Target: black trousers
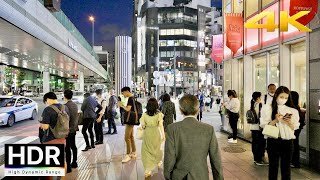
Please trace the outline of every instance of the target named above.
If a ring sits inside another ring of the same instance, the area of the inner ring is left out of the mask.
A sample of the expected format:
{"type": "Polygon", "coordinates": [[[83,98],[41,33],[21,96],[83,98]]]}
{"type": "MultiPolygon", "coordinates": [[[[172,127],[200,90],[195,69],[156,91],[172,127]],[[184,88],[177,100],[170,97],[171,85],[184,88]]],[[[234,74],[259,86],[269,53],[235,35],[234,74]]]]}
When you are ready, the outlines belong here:
{"type": "Polygon", "coordinates": [[[117,132],[117,130],[114,118],[109,118],[108,121],[108,129],[109,127],[108,132],[111,132],[111,128],[113,128],[114,132],[117,132]]]}
{"type": "Polygon", "coordinates": [[[292,160],[292,164],[297,167],[300,167],[300,149],[299,140],[299,136],[301,132],[301,129],[296,129],[294,133],[296,137],[296,139],[294,139],[294,144],[293,153],[292,160]]]}
{"type": "Polygon", "coordinates": [[[200,110],[199,114],[197,116],[198,121],[200,121],[201,123],[202,115],[202,110],[200,110]]]}
{"type": "Polygon", "coordinates": [[[124,123],[124,116],[125,110],[122,108],[120,108],[120,116],[122,126],[124,123]]]}
{"type": "Polygon", "coordinates": [[[90,136],[91,142],[92,147],[94,145],[94,141],[93,126],[94,119],[92,118],[86,118],[83,120],[83,124],[82,133],[83,135],[87,146],[90,146],[89,140],[87,132],[88,131],[90,136]]]}
{"type": "Polygon", "coordinates": [[[252,134],[252,152],[254,157],[254,161],[259,162],[261,162],[263,160],[265,152],[266,144],[266,140],[264,139],[264,135],[263,135],[261,130],[251,130],[252,134]]]}
{"type": "Polygon", "coordinates": [[[232,137],[235,141],[237,138],[237,127],[239,116],[238,114],[234,113],[230,113],[229,116],[229,123],[232,130],[232,137]]]}
{"type": "Polygon", "coordinates": [[[76,134],[77,133],[69,133],[67,138],[66,139],[66,144],[65,148],[66,156],[66,162],[69,167],[71,163],[71,149],[72,151],[72,162],[76,163],[77,161],[77,149],[75,140],[76,134]]]}
{"type": "Polygon", "coordinates": [[[280,159],[281,175],[281,179],[284,180],[290,180],[291,178],[291,161],[293,150],[293,140],[288,140],[276,139],[268,138],[267,141],[267,149],[269,160],[269,180],[277,180],[278,174],[279,165],[279,161],[280,159]]]}
{"type": "Polygon", "coordinates": [[[103,122],[102,119],[100,123],[99,124],[96,120],[94,123],[94,128],[96,137],[96,141],[99,142],[103,142],[103,122]]]}

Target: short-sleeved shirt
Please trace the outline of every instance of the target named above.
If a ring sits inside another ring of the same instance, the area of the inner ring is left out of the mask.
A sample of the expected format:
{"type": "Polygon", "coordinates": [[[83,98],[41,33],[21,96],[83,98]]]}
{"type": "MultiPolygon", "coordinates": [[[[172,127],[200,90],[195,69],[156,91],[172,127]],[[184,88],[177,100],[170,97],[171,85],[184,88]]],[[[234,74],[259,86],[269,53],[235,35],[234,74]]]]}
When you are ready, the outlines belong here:
{"type": "MultiPolygon", "coordinates": [[[[49,124],[50,127],[53,128],[55,127],[57,123],[58,113],[52,108],[48,106],[48,107],[45,108],[42,114],[42,119],[40,123],[45,124],[49,124]]],[[[42,142],[47,142],[56,139],[50,129],[50,128],[44,133],[44,137],[39,137],[42,138],[42,142]]],[[[62,104],[54,104],[57,108],[61,110],[62,106],[62,104]]],[[[63,106],[65,107],[65,110],[69,116],[70,118],[70,113],[68,108],[67,106],[63,106]]]]}
{"type": "Polygon", "coordinates": [[[134,111],[134,97],[132,96],[133,97],[129,97],[128,101],[127,106],[131,106],[131,111],[134,111]]]}

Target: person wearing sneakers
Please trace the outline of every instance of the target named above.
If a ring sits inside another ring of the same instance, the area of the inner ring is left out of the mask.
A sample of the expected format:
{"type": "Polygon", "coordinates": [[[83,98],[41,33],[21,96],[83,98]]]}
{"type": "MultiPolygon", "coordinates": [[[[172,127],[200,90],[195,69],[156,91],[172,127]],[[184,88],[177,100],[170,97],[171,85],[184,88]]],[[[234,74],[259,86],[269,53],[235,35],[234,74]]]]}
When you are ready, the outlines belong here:
{"type": "Polygon", "coordinates": [[[232,133],[228,138],[228,143],[237,143],[237,126],[239,117],[240,103],[239,99],[237,97],[236,91],[234,90],[228,90],[227,94],[229,99],[229,101],[223,104],[227,110],[227,114],[228,113],[230,127],[232,128],[232,133]]]}
{"type": "Polygon", "coordinates": [[[250,124],[250,128],[252,135],[252,151],[254,159],[254,164],[261,166],[265,165],[269,165],[265,161],[264,154],[265,156],[266,141],[263,134],[262,133],[262,129],[260,126],[260,122],[262,103],[261,95],[262,96],[261,92],[253,92],[250,107],[250,111],[253,113],[255,122],[250,124]]]}
{"type": "Polygon", "coordinates": [[[142,142],[142,146],[141,153],[143,165],[145,169],[145,176],[146,178],[153,175],[154,172],[155,174],[160,166],[161,166],[163,153],[161,149],[161,145],[165,138],[165,134],[163,124],[163,119],[164,115],[159,111],[159,104],[155,98],[149,99],[146,107],[147,111],[144,113],[140,119],[141,126],[144,130],[142,142]]]}
{"type": "MultiPolygon", "coordinates": [[[[125,140],[127,148],[127,153],[122,161],[124,163],[125,163],[131,160],[131,158],[136,158],[136,149],[135,142],[133,134],[134,134],[134,127],[135,126],[126,124],[125,127],[125,140]]],[[[126,107],[122,104],[124,103],[118,102],[118,106],[124,109],[125,111],[125,113],[130,112],[134,105],[133,103],[135,103],[134,96],[130,91],[130,88],[128,87],[123,87],[121,90],[121,92],[123,96],[128,98],[128,102],[126,107]]]]}

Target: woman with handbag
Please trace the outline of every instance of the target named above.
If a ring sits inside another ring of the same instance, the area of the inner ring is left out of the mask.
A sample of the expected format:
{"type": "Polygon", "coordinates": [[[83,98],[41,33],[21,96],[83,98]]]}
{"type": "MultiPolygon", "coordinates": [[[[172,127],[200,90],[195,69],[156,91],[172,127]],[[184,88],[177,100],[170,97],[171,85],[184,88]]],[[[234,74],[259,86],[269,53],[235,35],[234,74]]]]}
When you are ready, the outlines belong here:
{"type": "Polygon", "coordinates": [[[271,105],[264,105],[261,111],[260,127],[264,128],[263,133],[267,139],[267,149],[269,160],[269,180],[277,180],[278,175],[279,161],[281,158],[281,176],[283,180],[291,179],[291,167],[290,169],[292,155],[293,151],[293,140],[296,138],[293,131],[299,128],[299,115],[297,110],[293,107],[292,99],[290,94],[290,90],[286,87],[280,86],[276,91],[271,105]]]}
{"type": "Polygon", "coordinates": [[[224,106],[227,110],[228,115],[229,119],[229,123],[232,130],[232,134],[228,137],[228,143],[231,143],[236,144],[237,142],[237,126],[239,117],[240,103],[235,90],[228,90],[227,94],[229,99],[230,99],[228,102],[224,103],[224,106]]]}
{"type": "Polygon", "coordinates": [[[164,119],[163,123],[164,129],[165,131],[168,125],[173,123],[174,120],[176,120],[176,114],[175,105],[170,99],[170,95],[168,94],[164,94],[162,99],[163,103],[162,112],[164,115],[164,119]]]}
{"type": "Polygon", "coordinates": [[[254,92],[252,95],[250,110],[249,112],[251,112],[253,116],[253,120],[250,124],[250,128],[252,135],[252,151],[254,158],[254,164],[261,166],[263,165],[267,165],[269,164],[264,161],[265,147],[266,149],[266,141],[262,133],[262,130],[259,125],[260,125],[260,118],[261,114],[262,102],[261,98],[262,94],[261,92],[254,92]]]}
{"type": "Polygon", "coordinates": [[[149,177],[155,172],[157,172],[157,168],[161,166],[162,162],[161,162],[163,154],[161,147],[161,143],[165,141],[165,136],[163,124],[163,114],[158,110],[159,108],[158,102],[154,97],[148,100],[146,108],[147,111],[144,113],[140,119],[140,123],[143,130],[144,129],[142,141],[142,148],[141,150],[142,160],[145,170],[145,177],[149,177]]]}

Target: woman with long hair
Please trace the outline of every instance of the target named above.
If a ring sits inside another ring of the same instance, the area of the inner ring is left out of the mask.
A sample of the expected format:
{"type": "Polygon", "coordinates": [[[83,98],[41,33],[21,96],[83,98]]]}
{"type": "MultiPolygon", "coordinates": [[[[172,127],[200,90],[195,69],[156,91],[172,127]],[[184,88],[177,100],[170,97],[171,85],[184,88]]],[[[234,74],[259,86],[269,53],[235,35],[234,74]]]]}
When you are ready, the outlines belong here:
{"type": "Polygon", "coordinates": [[[250,124],[250,128],[252,135],[252,151],[254,158],[254,162],[255,164],[260,166],[263,165],[267,165],[267,164],[264,160],[265,149],[266,145],[266,141],[262,133],[262,129],[260,127],[260,120],[262,104],[262,98],[261,100],[262,93],[260,92],[254,92],[252,95],[251,103],[250,108],[251,112],[254,114],[255,122],[254,124],[250,124]]]}
{"type": "Polygon", "coordinates": [[[157,100],[154,98],[149,98],[146,108],[147,111],[144,113],[140,119],[141,126],[144,130],[143,138],[142,143],[142,151],[141,149],[142,160],[145,170],[145,177],[148,177],[158,170],[157,168],[161,166],[163,153],[161,149],[161,144],[165,139],[163,124],[163,114],[159,110],[159,106],[157,100]]]}
{"type": "Polygon", "coordinates": [[[290,93],[290,91],[287,87],[281,86],[276,90],[271,105],[264,105],[261,111],[260,125],[263,129],[267,125],[275,126],[279,128],[279,138],[276,139],[271,137],[267,137],[267,149],[269,160],[269,180],[277,180],[279,164],[279,160],[281,160],[281,175],[282,179],[291,179],[291,161],[293,150],[293,140],[296,138],[293,131],[299,128],[299,113],[294,107],[290,93]]]}
{"type": "Polygon", "coordinates": [[[228,113],[230,127],[232,128],[232,133],[228,138],[228,143],[231,143],[236,144],[237,142],[237,127],[239,116],[240,106],[240,102],[237,95],[235,90],[228,90],[227,93],[229,100],[228,102],[224,103],[225,108],[227,109],[227,113],[228,113]]]}
{"type": "Polygon", "coordinates": [[[299,96],[298,92],[295,91],[291,91],[291,94],[294,107],[299,113],[299,122],[300,124],[298,129],[296,129],[294,133],[296,137],[294,140],[294,147],[292,161],[292,167],[296,168],[300,168],[300,155],[299,136],[303,127],[305,124],[305,110],[301,110],[301,109],[299,105],[299,96]]]}
{"type": "Polygon", "coordinates": [[[173,123],[174,120],[176,120],[176,114],[175,105],[170,99],[170,95],[168,94],[164,94],[162,100],[163,104],[162,105],[162,112],[164,115],[164,120],[163,122],[164,128],[165,131],[168,125],[173,123]]]}

